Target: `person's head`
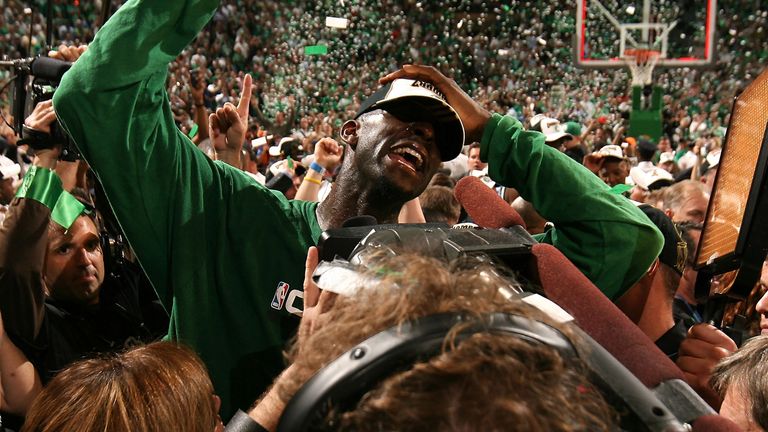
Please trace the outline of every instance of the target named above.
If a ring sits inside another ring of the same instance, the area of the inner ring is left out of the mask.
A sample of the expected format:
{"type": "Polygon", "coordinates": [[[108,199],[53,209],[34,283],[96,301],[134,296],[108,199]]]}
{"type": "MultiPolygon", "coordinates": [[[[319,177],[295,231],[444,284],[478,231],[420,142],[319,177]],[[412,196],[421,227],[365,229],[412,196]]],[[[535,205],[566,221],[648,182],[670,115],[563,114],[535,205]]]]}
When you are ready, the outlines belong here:
{"type": "Polygon", "coordinates": [[[653,167],[647,171],[636,167],[630,170],[630,177],[634,185],[629,198],[638,202],[649,202],[655,205],[659,202],[663,201],[662,192],[674,182],[673,176],[667,171],[657,167],[653,167]],[[652,198],[651,194],[655,195],[652,198]]]}
{"type": "Polygon", "coordinates": [[[605,145],[593,153],[589,156],[597,165],[597,175],[607,184],[612,187],[626,182],[626,178],[630,172],[629,164],[621,147],[616,145],[605,145]]]}
{"type": "Polygon", "coordinates": [[[653,158],[657,150],[657,146],[653,142],[646,138],[642,138],[638,140],[637,147],[637,153],[639,161],[651,161],[653,158]]]}
{"type": "Polygon", "coordinates": [[[149,432],[172,431],[205,432],[222,431],[223,427],[218,417],[219,402],[205,368],[200,359],[189,349],[167,342],[158,342],[134,348],[120,354],[112,354],[102,358],[84,360],[73,364],[58,374],[43,390],[29,410],[22,432],[149,432]]]}
{"type": "Polygon", "coordinates": [[[450,176],[450,172],[448,173],[441,172],[437,172],[430,181],[428,187],[435,186],[444,186],[453,189],[455,186],[455,182],[450,176]]]}
{"type": "Polygon", "coordinates": [[[720,410],[720,414],[737,424],[744,432],[762,432],[768,430],[768,360],[768,335],[761,335],[747,341],[741,348],[718,363],[713,370],[710,379],[710,384],[723,400],[720,410]]]}
{"type": "Polygon", "coordinates": [[[629,165],[626,159],[613,157],[603,157],[600,166],[598,173],[599,177],[607,184],[612,187],[621,184],[625,184],[626,179],[630,172],[629,165]]]}
{"type": "Polygon", "coordinates": [[[90,216],[82,215],[66,230],[54,222],[49,223],[47,249],[44,270],[44,278],[49,296],[63,302],[80,305],[94,304],[98,302],[100,288],[105,276],[104,259],[98,230],[94,221],[90,216]]]}
{"type": "Polygon", "coordinates": [[[689,180],[683,180],[665,189],[663,203],[665,213],[675,222],[683,222],[687,221],[697,223],[703,223],[704,221],[709,200],[709,194],[705,185],[700,182],[689,180]]]}
{"type": "Polygon", "coordinates": [[[661,153],[660,157],[659,162],[657,166],[669,172],[674,175],[678,171],[676,163],[674,159],[674,151],[669,151],[667,152],[661,153]]]}
{"type": "Polygon", "coordinates": [[[460,152],[464,141],[464,129],[458,114],[447,103],[444,96],[430,83],[404,79],[398,79],[382,87],[362,103],[354,120],[350,120],[343,124],[340,134],[341,140],[348,146],[342,166],[342,176],[354,175],[360,189],[371,191],[376,196],[402,202],[415,198],[423,191],[443,161],[453,160],[460,152]]]}
{"type": "Polygon", "coordinates": [[[670,141],[668,137],[664,135],[659,140],[659,142],[657,146],[658,151],[662,153],[672,151],[672,146],[670,141]]]}
{"type": "Polygon", "coordinates": [[[419,196],[419,200],[426,222],[444,222],[450,225],[454,225],[458,222],[461,212],[461,206],[454,195],[453,190],[448,187],[442,186],[430,186],[419,196]]]}
{"type": "Polygon", "coordinates": [[[570,133],[566,132],[566,126],[561,124],[558,120],[547,116],[543,114],[539,114],[530,119],[531,130],[539,131],[544,135],[545,143],[549,146],[559,150],[565,150],[564,144],[574,139],[570,133]]]}
{"type": "MultiPolygon", "coordinates": [[[[436,354],[405,365],[370,388],[349,411],[332,410],[324,423],[333,422],[337,430],[375,431],[386,430],[410,431],[433,430],[605,430],[614,421],[612,411],[584,375],[584,364],[561,356],[557,349],[509,335],[481,332],[460,341],[455,337],[462,327],[459,323],[444,338],[443,349],[436,354]]],[[[294,364],[302,373],[279,385],[278,390],[285,400],[290,399],[310,375],[360,342],[381,331],[412,320],[440,313],[463,311],[475,318],[490,312],[514,313],[538,320],[558,329],[578,345],[570,328],[555,323],[541,312],[507,296],[516,288],[492,266],[474,261],[446,265],[434,259],[411,255],[402,255],[375,262],[371,276],[380,277],[375,284],[368,284],[351,296],[340,296],[311,337],[301,338],[290,354],[294,364]]]]}
{"type": "Polygon", "coordinates": [[[487,163],[480,161],[480,144],[476,142],[469,145],[467,152],[467,167],[468,171],[477,170],[483,170],[487,165],[487,163]]]}

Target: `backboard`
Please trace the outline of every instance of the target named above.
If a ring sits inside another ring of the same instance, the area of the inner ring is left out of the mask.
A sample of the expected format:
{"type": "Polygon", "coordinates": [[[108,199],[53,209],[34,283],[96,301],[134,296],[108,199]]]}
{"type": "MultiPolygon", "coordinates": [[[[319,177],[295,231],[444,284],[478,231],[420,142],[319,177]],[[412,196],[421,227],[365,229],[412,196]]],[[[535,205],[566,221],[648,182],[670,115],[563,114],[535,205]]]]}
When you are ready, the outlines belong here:
{"type": "Polygon", "coordinates": [[[625,67],[626,63],[622,58],[628,50],[640,48],[653,50],[661,53],[656,67],[705,67],[714,64],[715,44],[715,19],[717,12],[717,0],[577,0],[577,7],[575,49],[576,65],[585,68],[616,68],[625,67]]]}

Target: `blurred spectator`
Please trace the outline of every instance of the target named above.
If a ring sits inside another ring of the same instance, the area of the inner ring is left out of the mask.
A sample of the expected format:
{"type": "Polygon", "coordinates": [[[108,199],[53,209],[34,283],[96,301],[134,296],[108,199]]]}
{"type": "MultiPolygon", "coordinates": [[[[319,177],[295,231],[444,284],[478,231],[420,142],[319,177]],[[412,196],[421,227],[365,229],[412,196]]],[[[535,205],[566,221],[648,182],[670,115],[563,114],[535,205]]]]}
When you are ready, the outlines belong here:
{"type": "Polygon", "coordinates": [[[4,156],[0,156],[0,225],[1,227],[6,214],[8,207],[16,192],[16,189],[18,185],[19,175],[21,169],[19,164],[16,163],[4,156]]]}
{"type": "Polygon", "coordinates": [[[660,191],[668,187],[673,184],[674,180],[671,174],[667,171],[660,168],[656,167],[651,163],[648,167],[648,171],[635,167],[630,171],[630,178],[634,185],[631,191],[630,198],[638,202],[645,202],[658,207],[658,202],[663,199],[661,194],[657,194],[651,195],[656,191],[660,191]]]}
{"type": "Polygon", "coordinates": [[[710,381],[712,387],[723,400],[720,410],[721,415],[737,424],[744,432],[762,432],[768,430],[768,406],[764,403],[768,398],[768,344],[768,336],[758,336],[748,341],[736,351],[723,359],[713,369],[710,381]]]}
{"type": "Polygon", "coordinates": [[[480,171],[486,169],[487,163],[480,161],[480,143],[475,142],[470,144],[467,150],[467,168],[468,172],[476,171],[480,171]]]}
{"type": "Polygon", "coordinates": [[[607,184],[612,187],[619,185],[625,184],[630,172],[629,162],[620,146],[614,145],[605,145],[598,150],[588,155],[584,160],[584,165],[596,174],[607,184]]]}
{"type": "Polygon", "coordinates": [[[675,222],[682,222],[703,223],[705,217],[710,196],[709,195],[706,185],[700,182],[689,180],[684,180],[664,189],[663,202],[663,209],[668,216],[675,222]]]}
{"type": "Polygon", "coordinates": [[[458,223],[461,210],[461,206],[454,195],[453,190],[445,186],[428,186],[419,197],[419,200],[426,222],[444,222],[451,226],[458,223]]]}

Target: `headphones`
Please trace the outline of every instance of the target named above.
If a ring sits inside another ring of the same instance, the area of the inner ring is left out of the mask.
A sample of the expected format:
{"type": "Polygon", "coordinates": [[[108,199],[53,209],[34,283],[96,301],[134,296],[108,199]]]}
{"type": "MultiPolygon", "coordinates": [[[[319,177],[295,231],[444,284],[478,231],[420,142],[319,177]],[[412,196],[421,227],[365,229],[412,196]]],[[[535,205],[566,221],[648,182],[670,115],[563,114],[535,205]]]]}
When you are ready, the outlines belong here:
{"type": "Polygon", "coordinates": [[[438,354],[443,346],[445,336],[456,324],[466,324],[456,336],[456,341],[460,342],[477,333],[494,333],[514,336],[529,342],[547,345],[557,350],[566,359],[580,358],[590,369],[590,379],[621,416],[620,429],[631,431],[683,431],[687,429],[662,401],[606,350],[578,327],[572,327],[584,347],[577,350],[569,338],[557,329],[539,321],[515,314],[495,312],[476,317],[462,312],[436,314],[389,328],[359,343],[320,370],[304,384],[288,403],[279,421],[277,432],[317,430],[324,420],[329,408],[333,406],[345,410],[352,409],[365,393],[387,377],[406,366],[438,354]]]}
{"type": "Polygon", "coordinates": [[[385,378],[403,367],[414,363],[420,359],[432,357],[440,352],[446,335],[456,324],[467,324],[456,336],[457,343],[477,333],[495,333],[512,335],[524,340],[549,346],[557,350],[566,358],[578,357],[576,350],[569,339],[558,330],[546,324],[523,316],[505,313],[490,313],[477,318],[464,313],[442,313],[429,316],[387,329],[356,345],[319,371],[303,385],[286,406],[278,426],[278,432],[307,430],[311,426],[316,426],[326,413],[326,409],[331,405],[351,408],[365,393],[385,378]]]}

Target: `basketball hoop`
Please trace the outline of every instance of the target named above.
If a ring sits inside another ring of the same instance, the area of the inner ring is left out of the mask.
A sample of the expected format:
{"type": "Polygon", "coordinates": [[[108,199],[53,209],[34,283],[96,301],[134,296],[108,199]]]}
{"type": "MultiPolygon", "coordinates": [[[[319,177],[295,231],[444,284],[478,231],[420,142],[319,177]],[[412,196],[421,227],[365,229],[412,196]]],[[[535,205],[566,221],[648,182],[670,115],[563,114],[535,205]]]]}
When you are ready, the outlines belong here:
{"type": "Polygon", "coordinates": [[[632,49],[626,49],[622,58],[629,68],[632,74],[632,86],[643,86],[652,84],[652,74],[655,67],[661,57],[662,52],[648,49],[636,48],[632,49]]]}

